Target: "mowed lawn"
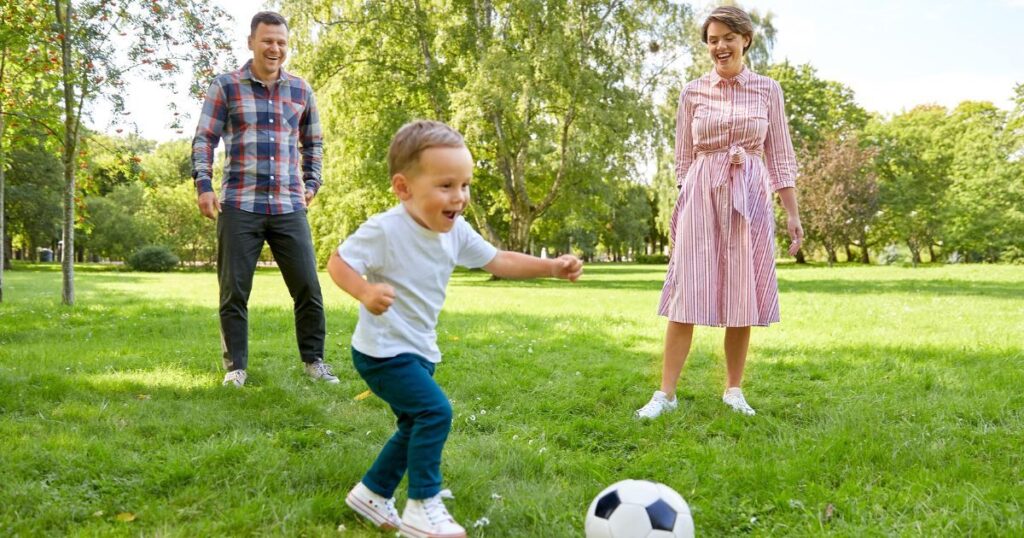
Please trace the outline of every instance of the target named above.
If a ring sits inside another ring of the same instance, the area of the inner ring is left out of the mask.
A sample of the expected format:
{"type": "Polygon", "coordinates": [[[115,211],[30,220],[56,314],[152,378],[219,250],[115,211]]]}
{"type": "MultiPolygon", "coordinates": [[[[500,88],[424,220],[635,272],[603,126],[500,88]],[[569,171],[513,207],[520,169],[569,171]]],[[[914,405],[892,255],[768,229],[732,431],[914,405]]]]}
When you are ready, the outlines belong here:
{"type": "MultiPolygon", "coordinates": [[[[650,424],[631,418],[657,385],[664,320],[655,315],[664,266],[588,266],[581,282],[490,282],[482,272],[456,273],[438,331],[445,359],[436,376],[451,398],[456,416],[444,460],[445,484],[456,496],[447,505],[472,536],[545,537],[582,536],[585,511],[594,494],[612,482],[632,477],[660,481],[678,490],[691,505],[698,535],[1017,536],[1024,534],[1024,266],[866,267],[779,267],[783,323],[754,331],[745,391],[758,416],[746,417],[729,412],[720,400],[724,376],[720,329],[700,329],[681,383],[680,410],[650,424]]],[[[251,301],[250,377],[243,391],[221,387],[216,277],[212,272],[148,274],[79,268],[77,306],[60,306],[60,273],[55,266],[8,271],[0,320],[0,536],[392,536],[368,526],[343,504],[344,494],[362,475],[394,427],[390,411],[377,397],[356,399],[366,388],[352,367],[347,346],[356,318],[355,303],[321,276],[328,313],[328,357],[343,382],[335,387],[308,382],[295,352],[290,299],[276,270],[260,270],[251,301]]]]}

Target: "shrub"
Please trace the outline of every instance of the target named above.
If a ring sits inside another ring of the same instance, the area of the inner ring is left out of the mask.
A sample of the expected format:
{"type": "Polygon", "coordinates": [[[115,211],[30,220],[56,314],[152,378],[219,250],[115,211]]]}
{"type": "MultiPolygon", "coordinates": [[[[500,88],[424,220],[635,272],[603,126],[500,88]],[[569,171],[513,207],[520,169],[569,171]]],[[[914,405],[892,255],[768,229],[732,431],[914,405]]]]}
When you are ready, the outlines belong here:
{"type": "Polygon", "coordinates": [[[1013,264],[1024,264],[1024,249],[1017,246],[1010,246],[1003,250],[1000,255],[1000,261],[1013,264]]]}
{"type": "Polygon", "coordinates": [[[664,254],[654,254],[650,255],[636,255],[635,262],[639,264],[667,264],[669,261],[669,256],[664,254]]]}
{"type": "Polygon", "coordinates": [[[178,265],[179,259],[169,248],[162,246],[151,245],[142,248],[133,254],[128,260],[128,265],[132,270],[148,272],[166,272],[178,265]]]}

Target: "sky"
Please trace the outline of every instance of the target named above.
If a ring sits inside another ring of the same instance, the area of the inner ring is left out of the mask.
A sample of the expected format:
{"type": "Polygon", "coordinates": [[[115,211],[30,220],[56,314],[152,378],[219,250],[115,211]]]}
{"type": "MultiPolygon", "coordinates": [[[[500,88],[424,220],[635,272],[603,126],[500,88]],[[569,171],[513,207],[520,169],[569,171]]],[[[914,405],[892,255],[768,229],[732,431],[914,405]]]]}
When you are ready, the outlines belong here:
{"type": "MultiPolygon", "coordinates": [[[[1009,111],[1015,84],[1024,83],[1024,56],[1018,49],[1020,35],[1024,28],[1024,0],[742,0],[743,8],[772,13],[777,35],[772,59],[814,65],[820,78],[841,82],[854,90],[855,100],[866,110],[890,114],[933,102],[950,108],[965,100],[985,100],[1009,111]]],[[[154,106],[154,101],[166,102],[172,96],[152,82],[139,80],[129,83],[126,105],[142,137],[161,141],[191,136],[202,103],[188,97],[179,97],[179,108],[190,116],[182,133],[169,129],[170,115],[163,106],[154,106]]],[[[229,36],[235,36],[235,57],[241,62],[252,55],[245,46],[249,20],[261,4],[250,0],[214,0],[236,19],[229,36]]],[[[133,131],[131,124],[113,126],[108,113],[98,106],[91,125],[107,132],[118,126],[133,131]]],[[[185,94],[188,74],[177,84],[185,94]]]]}

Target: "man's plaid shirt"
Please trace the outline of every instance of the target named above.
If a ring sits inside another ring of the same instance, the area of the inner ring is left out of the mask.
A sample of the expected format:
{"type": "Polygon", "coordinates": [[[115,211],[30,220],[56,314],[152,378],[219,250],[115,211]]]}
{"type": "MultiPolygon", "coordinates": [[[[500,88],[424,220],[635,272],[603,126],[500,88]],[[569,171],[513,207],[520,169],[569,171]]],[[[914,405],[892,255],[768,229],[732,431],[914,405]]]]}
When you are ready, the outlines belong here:
{"type": "Polygon", "coordinates": [[[286,214],[305,207],[304,190],[318,191],[321,183],[322,138],[318,112],[312,89],[305,81],[282,70],[277,82],[268,86],[252,77],[251,60],[238,70],[216,77],[209,88],[192,145],[193,177],[198,193],[212,192],[212,168],[215,149],[220,139],[224,139],[226,151],[221,198],[223,204],[257,214],[286,214]]]}

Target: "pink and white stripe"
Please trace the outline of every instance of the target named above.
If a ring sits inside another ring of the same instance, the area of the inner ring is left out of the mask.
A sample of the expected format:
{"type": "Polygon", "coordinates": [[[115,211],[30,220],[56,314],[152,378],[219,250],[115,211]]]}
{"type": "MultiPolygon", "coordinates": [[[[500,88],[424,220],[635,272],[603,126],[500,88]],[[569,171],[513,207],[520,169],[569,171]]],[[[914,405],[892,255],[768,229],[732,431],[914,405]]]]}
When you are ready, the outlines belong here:
{"type": "Polygon", "coordinates": [[[723,79],[714,71],[686,85],[681,95],[677,120],[676,177],[681,190],[671,218],[670,235],[672,247],[668,271],[659,306],[659,314],[677,322],[713,326],[765,326],[780,320],[777,282],[775,271],[774,219],[770,193],[786,187],[794,187],[797,166],[785,114],[782,91],[777,82],[746,69],[733,79],[723,79]]]}

